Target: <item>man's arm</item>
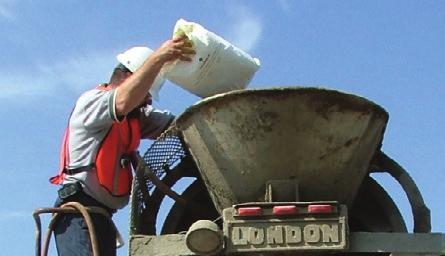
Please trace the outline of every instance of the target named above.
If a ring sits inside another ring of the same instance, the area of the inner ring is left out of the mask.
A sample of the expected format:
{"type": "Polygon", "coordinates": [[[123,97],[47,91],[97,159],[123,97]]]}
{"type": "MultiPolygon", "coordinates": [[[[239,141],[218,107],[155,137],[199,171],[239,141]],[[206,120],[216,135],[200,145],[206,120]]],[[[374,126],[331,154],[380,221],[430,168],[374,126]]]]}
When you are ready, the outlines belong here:
{"type": "Polygon", "coordinates": [[[146,139],[151,139],[155,140],[166,130],[173,121],[175,117],[171,112],[165,110],[161,110],[155,109],[151,106],[146,106],[148,107],[143,108],[140,116],[140,124],[141,138],[146,139]]]}
{"type": "Polygon", "coordinates": [[[195,53],[190,44],[185,37],[181,37],[166,41],[162,46],[152,53],[138,70],[124,81],[118,88],[116,92],[116,115],[123,116],[127,114],[140,104],[142,103],[155,79],[166,62],[170,62],[176,60],[190,61],[191,59],[189,55],[195,53]]]}

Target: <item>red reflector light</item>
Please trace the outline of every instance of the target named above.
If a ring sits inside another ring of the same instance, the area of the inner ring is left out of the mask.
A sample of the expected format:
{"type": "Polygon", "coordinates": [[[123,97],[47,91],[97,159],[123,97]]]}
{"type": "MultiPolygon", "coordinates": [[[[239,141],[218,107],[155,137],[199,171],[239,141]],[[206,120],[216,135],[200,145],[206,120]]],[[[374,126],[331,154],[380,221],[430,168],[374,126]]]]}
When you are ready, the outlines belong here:
{"type": "Polygon", "coordinates": [[[259,207],[242,207],[237,209],[239,217],[240,216],[257,216],[262,215],[262,209],[259,207]]]}
{"type": "Polygon", "coordinates": [[[328,205],[318,204],[316,205],[309,205],[308,208],[308,213],[332,213],[333,211],[333,207],[332,205],[328,205]]]}
{"type": "Polygon", "coordinates": [[[274,206],[273,209],[273,214],[278,215],[288,215],[297,214],[298,212],[298,208],[294,205],[282,205],[278,206],[274,206]]]}

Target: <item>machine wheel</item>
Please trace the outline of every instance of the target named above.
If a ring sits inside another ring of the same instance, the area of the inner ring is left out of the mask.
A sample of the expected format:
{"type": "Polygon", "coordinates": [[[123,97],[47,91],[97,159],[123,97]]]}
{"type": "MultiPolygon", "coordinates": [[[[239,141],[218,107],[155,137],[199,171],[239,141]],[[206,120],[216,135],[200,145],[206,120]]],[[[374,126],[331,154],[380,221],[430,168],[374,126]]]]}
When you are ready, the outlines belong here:
{"type": "Polygon", "coordinates": [[[401,214],[394,202],[387,193],[373,178],[368,176],[364,180],[353,205],[349,212],[349,223],[350,231],[375,232],[408,232],[405,223],[401,214]]]}
{"type": "Polygon", "coordinates": [[[176,202],[171,209],[164,223],[161,234],[171,234],[186,231],[192,224],[198,220],[213,220],[218,219],[219,215],[213,204],[211,199],[204,185],[200,179],[196,179],[183,193],[182,196],[188,203],[185,205],[176,202]]]}

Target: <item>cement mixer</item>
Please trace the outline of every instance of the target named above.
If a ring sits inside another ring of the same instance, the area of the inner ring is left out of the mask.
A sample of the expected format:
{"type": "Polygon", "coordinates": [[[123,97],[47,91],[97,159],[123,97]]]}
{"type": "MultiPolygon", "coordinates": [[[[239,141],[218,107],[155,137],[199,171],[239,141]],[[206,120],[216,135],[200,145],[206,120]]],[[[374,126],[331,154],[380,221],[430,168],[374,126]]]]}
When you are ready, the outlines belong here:
{"type": "Polygon", "coordinates": [[[430,214],[415,183],[404,169],[380,149],[389,115],[383,108],[364,98],[332,90],[316,88],[292,87],[235,91],[207,98],[188,108],[148,150],[140,159],[133,186],[130,227],[130,255],[261,255],[388,254],[443,255],[445,251],[445,236],[440,233],[431,233],[430,214]],[[412,208],[414,227],[413,231],[408,231],[404,220],[395,203],[381,185],[369,175],[376,172],[388,172],[405,191],[412,208]],[[167,196],[175,201],[163,223],[159,223],[161,204],[167,196]],[[171,188],[176,184],[183,184],[183,180],[190,181],[183,191],[177,192],[171,188]]]}

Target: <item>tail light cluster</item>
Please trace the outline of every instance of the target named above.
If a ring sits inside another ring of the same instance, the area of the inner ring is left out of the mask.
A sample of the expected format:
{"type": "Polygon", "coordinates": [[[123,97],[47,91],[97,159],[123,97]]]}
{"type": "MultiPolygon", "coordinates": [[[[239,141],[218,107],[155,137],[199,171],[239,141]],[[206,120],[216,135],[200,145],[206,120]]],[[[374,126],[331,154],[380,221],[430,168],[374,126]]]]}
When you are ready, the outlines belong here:
{"type": "Polygon", "coordinates": [[[327,204],[316,204],[300,205],[291,204],[287,205],[275,205],[253,206],[241,206],[237,208],[237,215],[242,217],[245,216],[261,216],[265,215],[284,216],[288,216],[302,214],[328,214],[336,212],[337,209],[335,205],[327,204]]]}
{"type": "Polygon", "coordinates": [[[237,209],[239,217],[240,216],[261,216],[263,213],[263,211],[261,207],[242,207],[237,209]]]}

